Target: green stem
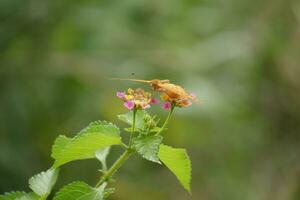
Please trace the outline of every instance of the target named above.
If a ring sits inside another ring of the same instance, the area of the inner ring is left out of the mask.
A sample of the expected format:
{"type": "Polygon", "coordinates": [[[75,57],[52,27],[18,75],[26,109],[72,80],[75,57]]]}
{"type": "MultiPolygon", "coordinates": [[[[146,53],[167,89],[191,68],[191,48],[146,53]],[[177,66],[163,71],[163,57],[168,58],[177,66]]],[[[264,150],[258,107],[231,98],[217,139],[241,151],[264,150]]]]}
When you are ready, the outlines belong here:
{"type": "Polygon", "coordinates": [[[132,141],[135,129],[136,118],[136,114],[137,110],[135,108],[133,111],[133,117],[132,128],[130,136],[129,144],[128,146],[130,149],[132,145],[132,141]]]}
{"type": "Polygon", "coordinates": [[[130,156],[130,155],[134,153],[134,149],[133,151],[131,147],[132,146],[132,142],[133,136],[135,129],[136,114],[137,110],[135,108],[133,111],[133,120],[132,129],[130,137],[129,144],[128,146],[122,143],[122,146],[125,147],[126,147],[126,149],[123,154],[119,157],[119,159],[115,161],[115,163],[111,166],[109,170],[105,172],[105,173],[101,178],[96,185],[96,187],[98,187],[103,184],[103,183],[108,181],[114,174],[123,164],[130,156]]]}
{"type": "Polygon", "coordinates": [[[164,130],[165,129],[167,125],[174,110],[175,107],[176,106],[172,104],[172,106],[164,123],[160,130],[161,131],[159,131],[155,134],[157,135],[161,134],[162,130],[163,132],[164,130]]]}
{"type": "Polygon", "coordinates": [[[111,167],[102,177],[96,185],[96,187],[98,187],[103,183],[109,180],[114,174],[123,164],[130,156],[130,155],[134,152],[133,151],[129,150],[129,149],[125,151],[119,158],[111,167]]]}
{"type": "Polygon", "coordinates": [[[125,143],[122,142],[120,145],[125,149],[129,148],[128,147],[125,143]]]}

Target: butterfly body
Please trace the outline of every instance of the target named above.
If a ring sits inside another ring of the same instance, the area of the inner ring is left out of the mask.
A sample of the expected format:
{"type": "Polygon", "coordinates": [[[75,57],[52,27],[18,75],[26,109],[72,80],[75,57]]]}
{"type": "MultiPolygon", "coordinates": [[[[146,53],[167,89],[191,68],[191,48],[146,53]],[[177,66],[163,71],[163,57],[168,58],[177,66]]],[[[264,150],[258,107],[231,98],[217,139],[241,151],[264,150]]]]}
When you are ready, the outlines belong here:
{"type": "Polygon", "coordinates": [[[178,97],[185,98],[190,98],[190,94],[187,93],[181,86],[170,83],[169,80],[163,80],[163,81],[155,79],[150,81],[150,85],[153,89],[157,91],[166,93],[169,97],[174,98],[180,98],[178,97]]]}

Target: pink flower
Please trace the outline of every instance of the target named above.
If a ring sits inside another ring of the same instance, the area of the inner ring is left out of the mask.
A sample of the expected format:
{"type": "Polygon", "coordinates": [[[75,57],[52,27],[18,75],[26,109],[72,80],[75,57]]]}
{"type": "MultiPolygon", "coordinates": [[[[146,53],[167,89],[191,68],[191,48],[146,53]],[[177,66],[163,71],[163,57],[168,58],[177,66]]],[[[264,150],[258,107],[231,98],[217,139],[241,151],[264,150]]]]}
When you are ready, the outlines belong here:
{"type": "Polygon", "coordinates": [[[125,103],[123,104],[127,109],[131,110],[134,109],[141,110],[150,108],[152,103],[157,103],[157,100],[151,98],[151,93],[147,92],[140,88],[134,89],[129,88],[127,91],[128,92],[118,92],[117,91],[116,96],[120,99],[125,103]]]}
{"type": "Polygon", "coordinates": [[[116,95],[118,98],[123,99],[125,98],[125,93],[123,92],[117,92],[116,95]]]}
{"type": "Polygon", "coordinates": [[[151,98],[150,103],[150,104],[155,105],[153,104],[158,104],[159,103],[158,99],[155,98],[151,98]]]}
{"type": "Polygon", "coordinates": [[[171,109],[172,106],[170,102],[166,101],[165,103],[164,101],[163,108],[163,109],[167,110],[171,109]]]}
{"type": "Polygon", "coordinates": [[[134,101],[126,101],[126,103],[125,101],[123,105],[128,109],[131,110],[135,107],[135,105],[134,101]]]}

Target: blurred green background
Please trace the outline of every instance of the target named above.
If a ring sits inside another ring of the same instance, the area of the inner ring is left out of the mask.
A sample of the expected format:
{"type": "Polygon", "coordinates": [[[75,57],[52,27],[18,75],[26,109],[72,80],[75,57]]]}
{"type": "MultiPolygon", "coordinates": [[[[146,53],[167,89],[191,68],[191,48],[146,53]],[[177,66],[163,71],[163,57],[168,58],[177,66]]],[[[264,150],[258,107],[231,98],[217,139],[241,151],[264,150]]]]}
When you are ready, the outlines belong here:
{"type": "MultiPolygon", "coordinates": [[[[152,79],[168,79],[197,94],[204,104],[177,110],[171,120],[165,143],[178,147],[186,147],[193,162],[192,197],[184,191],[171,173],[166,169],[136,157],[130,159],[115,177],[117,191],[110,199],[115,200],[300,200],[300,2],[296,0],[226,0],[187,0],[154,0],[150,1],[130,0],[77,1],[65,0],[0,0],[0,193],[12,190],[28,190],[27,181],[29,177],[51,166],[53,161],[50,157],[51,145],[58,134],[73,135],[93,120],[104,119],[125,127],[115,116],[126,111],[115,97],[115,92],[130,87],[148,87],[141,84],[108,80],[109,77],[152,79]]],[[[100,174],[96,172],[100,164],[96,160],[72,162],[63,167],[56,188],[76,180],[82,180],[94,185],[100,174]]],[[[121,151],[114,147],[109,163],[113,162],[121,151]]],[[[163,118],[167,113],[156,107],[153,111],[163,118]]]]}

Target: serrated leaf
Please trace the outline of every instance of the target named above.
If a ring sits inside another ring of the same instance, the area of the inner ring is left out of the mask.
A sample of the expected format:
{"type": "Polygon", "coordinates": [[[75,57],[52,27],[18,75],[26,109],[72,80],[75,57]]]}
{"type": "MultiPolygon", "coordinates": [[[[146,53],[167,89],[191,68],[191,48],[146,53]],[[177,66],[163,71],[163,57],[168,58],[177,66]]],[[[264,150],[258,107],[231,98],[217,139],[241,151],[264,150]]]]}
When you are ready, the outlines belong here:
{"type": "Polygon", "coordinates": [[[190,192],[191,171],[191,163],[188,155],[185,149],[179,148],[175,148],[165,145],[160,145],[160,146],[158,155],[160,159],[175,175],[184,188],[189,192],[190,192]]]}
{"type": "Polygon", "coordinates": [[[147,136],[142,136],[134,139],[133,141],[133,145],[134,147],[141,156],[142,154],[142,157],[150,161],[155,162],[160,164],[160,162],[158,156],[159,148],[162,141],[163,137],[159,135],[151,135],[147,136]]]}
{"type": "Polygon", "coordinates": [[[60,154],[62,149],[63,150],[67,144],[71,141],[71,138],[69,138],[63,135],[59,135],[56,139],[53,146],[52,147],[52,152],[51,157],[53,158],[57,158],[60,154]]]}
{"type": "Polygon", "coordinates": [[[32,192],[28,193],[27,193],[24,195],[15,199],[16,200],[44,200],[47,198],[41,197],[40,197],[36,194],[32,192]]]}
{"type": "Polygon", "coordinates": [[[23,196],[27,194],[25,192],[17,191],[11,191],[13,192],[8,192],[2,195],[0,195],[0,200],[15,200],[15,199],[23,196]]]}
{"type": "Polygon", "coordinates": [[[0,195],[0,200],[38,200],[39,197],[35,194],[31,192],[32,193],[26,193],[22,191],[23,192],[19,191],[12,191],[14,192],[5,193],[4,195],[0,195]]]}
{"type": "Polygon", "coordinates": [[[110,122],[102,121],[98,120],[100,121],[95,121],[90,123],[87,127],[80,131],[78,134],[79,135],[87,133],[95,132],[97,133],[101,132],[103,134],[111,136],[116,136],[116,137],[120,135],[120,133],[118,127],[111,123],[110,122]]]}
{"type": "Polygon", "coordinates": [[[58,167],[62,165],[71,161],[91,158],[95,157],[95,152],[100,149],[108,146],[120,144],[121,142],[121,138],[119,134],[119,129],[114,125],[110,123],[97,121],[92,123],[86,128],[81,131],[78,135],[73,138],[68,138],[63,136],[59,136],[55,142],[52,149],[52,156],[55,160],[54,167],[58,167]]]}
{"type": "Polygon", "coordinates": [[[40,173],[36,175],[29,179],[29,187],[37,194],[42,197],[47,197],[50,193],[52,189],[56,182],[58,176],[59,170],[57,169],[50,169],[48,170],[40,173]]]}
{"type": "Polygon", "coordinates": [[[103,185],[98,188],[94,188],[83,182],[74,182],[68,185],[67,185],[57,192],[53,200],[103,200],[104,196],[104,190],[106,185],[103,185]]]}

